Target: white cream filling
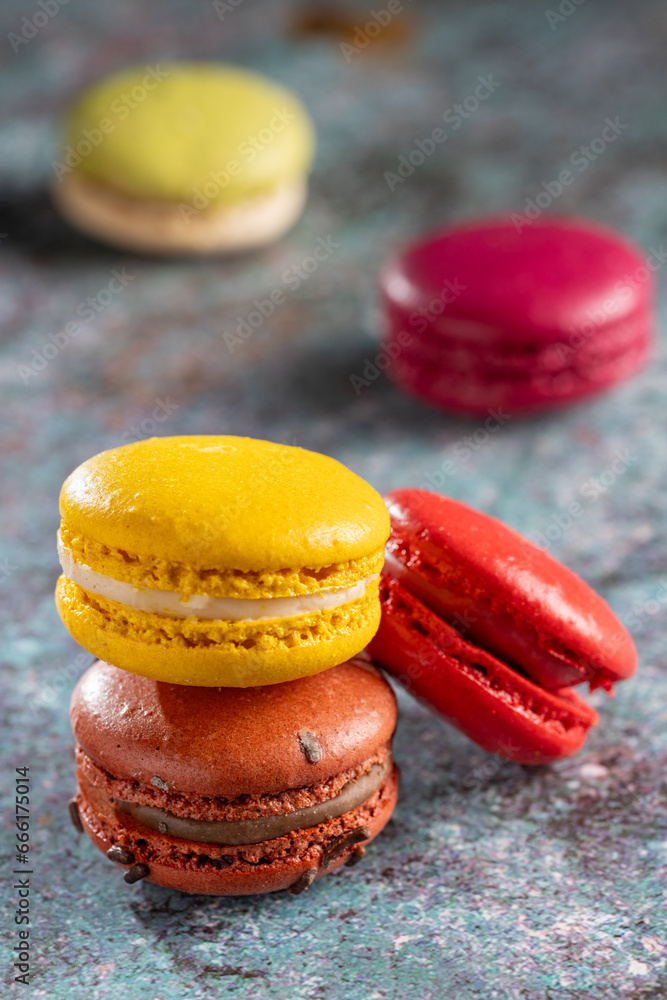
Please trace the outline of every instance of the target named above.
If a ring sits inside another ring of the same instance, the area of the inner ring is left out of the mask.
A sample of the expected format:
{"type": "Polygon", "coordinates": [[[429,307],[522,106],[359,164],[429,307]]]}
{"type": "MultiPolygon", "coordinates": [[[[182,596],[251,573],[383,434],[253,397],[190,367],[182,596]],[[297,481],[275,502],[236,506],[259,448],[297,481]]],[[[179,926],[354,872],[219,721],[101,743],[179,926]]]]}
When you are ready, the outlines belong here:
{"type": "Polygon", "coordinates": [[[378,574],[371,575],[353,586],[292,597],[250,599],[228,598],[199,595],[184,597],[180,593],[147,588],[138,588],[127,582],[119,581],[93,570],[85,564],[77,562],[69,549],[64,546],[58,534],[58,553],[64,576],[85,590],[139,611],[150,613],[160,613],[179,618],[195,617],[208,620],[245,621],[286,618],[308,613],[327,611],[362,598],[369,584],[378,579],[378,574]]]}

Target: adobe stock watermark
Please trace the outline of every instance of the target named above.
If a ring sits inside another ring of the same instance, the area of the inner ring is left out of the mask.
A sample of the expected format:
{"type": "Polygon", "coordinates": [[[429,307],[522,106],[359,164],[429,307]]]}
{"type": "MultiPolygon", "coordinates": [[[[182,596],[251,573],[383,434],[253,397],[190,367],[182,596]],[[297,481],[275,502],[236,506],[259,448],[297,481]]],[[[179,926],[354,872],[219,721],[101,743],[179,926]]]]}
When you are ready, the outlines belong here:
{"type": "MultiPolygon", "coordinates": [[[[619,310],[621,303],[617,297],[604,300],[598,307],[586,309],[585,318],[577,327],[573,326],[569,328],[570,335],[566,342],[556,343],[551,349],[554,358],[560,366],[567,364],[593,335],[606,326],[619,310]]],[[[643,264],[617,281],[613,291],[622,299],[637,291],[651,279],[651,275],[658,271],[667,261],[667,251],[662,244],[657,248],[650,247],[643,264]]]]}
{"type": "MultiPolygon", "coordinates": [[[[210,559],[210,547],[212,543],[219,542],[221,533],[244,514],[256,502],[257,486],[265,480],[265,470],[259,465],[256,471],[249,470],[243,491],[238,491],[233,501],[221,508],[218,512],[215,519],[200,524],[189,545],[193,556],[200,559],[210,559]]],[[[287,465],[288,459],[282,456],[276,460],[287,465]]]]}
{"type": "Polygon", "coordinates": [[[561,23],[565,22],[586,0],[562,0],[557,9],[558,10],[549,9],[545,11],[546,18],[552,31],[555,31],[557,26],[561,23]]]}
{"type": "Polygon", "coordinates": [[[37,8],[30,17],[26,16],[22,17],[20,32],[8,32],[7,38],[11,47],[15,54],[25,45],[29,43],[58,13],[61,7],[67,4],[70,0],[38,0],[36,6],[37,8]]]}
{"type": "Polygon", "coordinates": [[[244,164],[252,163],[260,152],[266,149],[276,137],[286,129],[296,118],[296,114],[284,106],[280,108],[273,108],[271,117],[265,126],[254,133],[250,133],[237,146],[237,157],[231,158],[219,171],[209,171],[208,180],[193,189],[189,201],[179,203],[179,212],[184,222],[190,222],[193,217],[206,209],[243,169],[244,164]]]}
{"type": "Polygon", "coordinates": [[[235,11],[245,0],[213,0],[212,6],[217,15],[218,19],[222,22],[226,14],[235,11]]]}
{"type": "Polygon", "coordinates": [[[486,76],[479,76],[477,84],[473,91],[460,102],[453,105],[443,113],[442,120],[450,131],[438,126],[423,138],[415,140],[413,147],[407,154],[401,154],[397,160],[395,170],[385,171],[383,175],[389,189],[393,192],[399,184],[403,184],[441,146],[449,140],[451,133],[457,131],[467,119],[479,109],[480,105],[503,85],[490,74],[486,76]]]}
{"type": "Polygon", "coordinates": [[[530,541],[541,549],[549,550],[555,542],[560,541],[564,535],[583,514],[587,506],[594,504],[615,484],[638,459],[626,447],[617,450],[610,465],[603,472],[591,477],[581,484],[578,492],[583,501],[572,501],[564,509],[552,514],[548,522],[541,530],[527,535],[530,541]]]}
{"type": "Polygon", "coordinates": [[[341,244],[336,242],[329,236],[318,238],[312,253],[283,271],[280,284],[274,287],[265,298],[252,300],[254,308],[244,316],[237,316],[235,331],[224,331],[223,338],[230,353],[234,353],[236,348],[249,340],[252,336],[277,309],[287,301],[288,295],[285,289],[294,292],[326,261],[340,248],[341,244]]]}
{"type": "Polygon", "coordinates": [[[517,231],[530,224],[542,215],[544,211],[550,207],[576,179],[583,172],[602,155],[611,144],[629,127],[629,123],[622,123],[617,115],[614,119],[606,118],[599,136],[594,137],[587,145],[582,145],[571,154],[568,161],[574,169],[574,173],[569,167],[561,170],[556,179],[541,181],[540,189],[533,197],[525,199],[525,207],[522,213],[512,213],[511,218],[517,231]]]}
{"type": "Polygon", "coordinates": [[[180,404],[173,403],[168,395],[165,400],[158,398],[154,401],[155,405],[150,417],[145,418],[131,427],[121,436],[120,440],[123,445],[139,441],[155,434],[159,425],[165,422],[180,408],[180,404]]]}
{"type": "Polygon", "coordinates": [[[57,703],[59,697],[75,683],[81,675],[94,661],[94,657],[90,653],[82,652],[76,655],[73,660],[68,663],[46,682],[41,682],[37,694],[31,699],[30,703],[33,714],[38,714],[38,710],[51,707],[57,703]]]}
{"type": "Polygon", "coordinates": [[[17,371],[24,385],[28,385],[31,379],[37,376],[84,331],[85,325],[97,317],[128,284],[135,279],[136,275],[130,274],[124,268],[111,270],[112,276],[106,287],[97,292],[96,296],[90,296],[76,306],[75,313],[83,322],[74,321],[67,323],[64,329],[54,334],[38,348],[31,347],[32,360],[29,364],[17,364],[17,371]]]}
{"type": "Polygon", "coordinates": [[[365,358],[361,370],[361,375],[353,373],[348,377],[357,397],[361,395],[364,389],[369,387],[384,373],[389,369],[391,362],[396,360],[401,354],[403,349],[413,342],[413,332],[403,330],[384,347],[372,358],[365,358]]]}
{"type": "Polygon", "coordinates": [[[367,388],[382,375],[401,354],[404,348],[410,346],[413,341],[413,332],[422,333],[430,323],[445,311],[447,306],[452,304],[466,288],[458,279],[446,279],[439,293],[431,298],[429,302],[412,312],[408,318],[408,323],[412,330],[401,331],[372,358],[364,359],[361,374],[353,373],[348,377],[356,395],[360,396],[364,388],[367,388]]]}
{"type": "MultiPolygon", "coordinates": [[[[400,0],[389,0],[385,7],[371,10],[369,18],[364,24],[357,27],[351,43],[341,42],[338,47],[349,65],[354,56],[366,50],[371,43],[381,35],[383,31],[390,24],[394,17],[403,13],[406,5],[400,0]]],[[[407,0],[409,4],[413,0],[407,0]]]]}
{"type": "Polygon", "coordinates": [[[496,433],[512,419],[512,415],[503,411],[502,406],[495,408],[489,408],[485,420],[471,433],[463,435],[448,450],[450,457],[445,458],[435,469],[425,475],[424,479],[418,488],[426,490],[438,490],[445,486],[448,478],[456,474],[461,465],[466,463],[478,452],[485,447],[496,433]]]}
{"type": "Polygon", "coordinates": [[[58,182],[80,165],[82,161],[92,153],[93,149],[101,145],[106,135],[113,133],[118,123],[124,121],[164,79],[170,76],[170,71],[160,69],[159,64],[154,67],[146,66],[146,72],[141,82],[112,101],[109,108],[109,116],[102,117],[96,127],[81,129],[81,138],[74,144],[67,144],[63,161],[55,160],[51,162],[51,168],[58,182]]]}

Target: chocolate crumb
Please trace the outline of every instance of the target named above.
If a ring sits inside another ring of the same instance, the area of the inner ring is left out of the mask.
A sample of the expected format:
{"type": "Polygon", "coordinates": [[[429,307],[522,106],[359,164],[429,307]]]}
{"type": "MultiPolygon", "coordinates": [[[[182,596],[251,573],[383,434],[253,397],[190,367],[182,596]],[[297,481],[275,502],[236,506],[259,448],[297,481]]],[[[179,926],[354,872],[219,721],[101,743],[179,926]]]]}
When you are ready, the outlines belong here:
{"type": "Polygon", "coordinates": [[[132,884],[145,878],[149,873],[149,867],[143,863],[136,863],[124,874],[124,881],[129,884],[132,884]]]}
{"type": "Polygon", "coordinates": [[[314,868],[311,868],[302,873],[295,883],[287,889],[291,895],[299,895],[304,891],[312,884],[316,877],[318,871],[314,868]]]}
{"type": "Polygon", "coordinates": [[[210,858],[208,859],[211,865],[217,870],[221,870],[232,865],[234,861],[233,857],[228,855],[224,855],[219,858],[210,858]]]}
{"type": "Polygon", "coordinates": [[[339,836],[333,839],[326,850],[323,854],[320,867],[324,868],[328,867],[347,850],[353,846],[363,841],[370,839],[371,835],[370,829],[366,826],[362,826],[339,836]]]}
{"type": "Polygon", "coordinates": [[[168,784],[163,779],[156,775],[151,778],[151,784],[163,791],[168,792],[169,788],[168,784]]]}
{"type": "Polygon", "coordinates": [[[302,731],[299,735],[299,740],[301,748],[305,755],[309,763],[314,764],[319,762],[322,756],[322,750],[319,742],[314,734],[308,731],[302,731]]]}
{"type": "Polygon", "coordinates": [[[345,863],[346,866],[351,867],[355,866],[366,856],[366,848],[362,845],[357,845],[354,849],[345,863]]]}
{"type": "Polygon", "coordinates": [[[72,824],[79,834],[85,831],[84,830],[79,812],[78,804],[76,798],[72,798],[68,804],[69,813],[72,824]]]}
{"type": "Polygon", "coordinates": [[[113,845],[107,852],[108,859],[118,864],[127,865],[131,865],[134,863],[135,857],[132,851],[119,845],[113,845]]]}
{"type": "Polygon", "coordinates": [[[166,823],[162,821],[158,823],[158,831],[163,834],[165,834],[168,832],[168,828],[166,823]]]}

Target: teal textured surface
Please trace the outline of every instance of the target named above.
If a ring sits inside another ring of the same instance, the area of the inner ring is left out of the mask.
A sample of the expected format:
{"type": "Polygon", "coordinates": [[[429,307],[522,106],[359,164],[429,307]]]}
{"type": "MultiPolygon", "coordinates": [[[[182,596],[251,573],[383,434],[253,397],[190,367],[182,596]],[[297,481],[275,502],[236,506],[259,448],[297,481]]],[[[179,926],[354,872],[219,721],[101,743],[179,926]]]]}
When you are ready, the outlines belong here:
{"type": "Polygon", "coordinates": [[[370,8],[351,6],[351,36],[295,32],[298,4],[254,1],[193,5],[183,0],[70,4],[42,17],[43,7],[7,0],[0,15],[5,61],[0,93],[5,115],[0,128],[0,382],[1,388],[0,557],[2,817],[2,973],[7,995],[80,1000],[206,1000],[223,995],[251,1000],[585,1000],[647,1000],[667,995],[666,859],[667,675],[663,636],[667,612],[667,430],[664,347],[639,378],[589,404],[529,421],[498,413],[487,422],[447,418],[399,393],[382,372],[374,278],[385,256],[425,229],[472,214],[537,208],[590,216],[629,233],[662,269],[667,258],[665,11],[651,1],[536,5],[525,2],[406,2],[393,23],[405,31],[372,40],[370,8]],[[182,895],[141,883],[132,886],[70,825],[66,806],[76,784],[67,706],[74,682],[92,659],[70,640],[54,611],[58,487],[73,467],[97,451],[152,434],[237,433],[283,441],[332,454],[382,490],[413,485],[436,489],[494,514],[543,544],[598,589],[628,625],[640,650],[640,672],[611,698],[593,696],[602,721],[576,759],[534,771],[487,756],[403,694],[395,748],[403,785],[395,817],[358,866],[325,878],[303,894],[223,900],[182,895]],[[284,240],[260,253],[228,260],[164,261],[121,255],[72,232],[51,210],[45,191],[53,176],[58,118],[78,87],[123,64],[156,64],[171,57],[226,58],[263,71],[301,92],[318,126],[319,151],[306,214],[284,240]],[[12,950],[16,942],[14,768],[31,768],[31,983],[15,983],[12,950]],[[606,118],[619,123],[616,140],[595,153],[606,118]],[[574,176],[559,196],[553,183],[565,168],[574,176]],[[271,309],[276,288],[286,299],[271,309]]]}

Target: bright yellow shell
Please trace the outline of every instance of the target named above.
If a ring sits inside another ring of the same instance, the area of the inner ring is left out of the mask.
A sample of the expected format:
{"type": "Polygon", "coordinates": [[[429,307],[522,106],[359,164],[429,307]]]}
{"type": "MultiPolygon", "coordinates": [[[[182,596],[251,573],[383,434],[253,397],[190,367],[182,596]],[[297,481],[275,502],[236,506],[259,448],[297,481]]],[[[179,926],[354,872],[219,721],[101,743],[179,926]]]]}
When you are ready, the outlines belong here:
{"type": "Polygon", "coordinates": [[[258,622],[254,624],[172,618],[132,610],[90,594],[61,576],[56,587],[56,603],[61,619],[76,641],[95,656],[128,671],[170,683],[212,686],[244,687],[278,683],[317,673],[343,662],[359,653],[373,638],[380,624],[380,606],[377,581],[370,586],[362,599],[332,611],[258,622]]]}
{"type": "MultiPolygon", "coordinates": [[[[111,566],[92,566],[117,578],[132,580],[131,562],[177,564],[200,571],[280,574],[342,566],[352,563],[381,560],[391,526],[384,501],[372,487],[333,458],[296,447],[234,436],[186,436],[147,439],[96,455],[78,467],[64,483],[59,500],[67,544],[90,566],[84,545],[94,543],[109,556],[114,552],[124,552],[123,572],[114,572],[111,566]]],[[[310,586],[283,589],[283,594],[320,590],[317,576],[310,575],[310,586]]],[[[336,580],[334,586],[349,586],[354,580],[336,580]]],[[[181,580],[165,589],[183,589],[181,580]]],[[[270,587],[264,592],[275,597],[280,592],[270,587]]]]}
{"type": "Polygon", "coordinates": [[[292,92],[259,75],[236,67],[207,63],[164,63],[133,68],[104,79],[80,97],[66,122],[65,156],[71,147],[70,164],[90,178],[133,197],[201,207],[230,204],[271,191],[283,183],[300,179],[308,172],[313,156],[314,132],[304,107],[292,92]]]}

